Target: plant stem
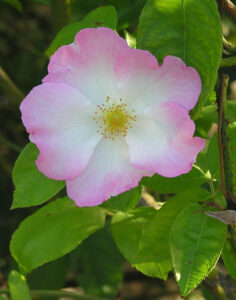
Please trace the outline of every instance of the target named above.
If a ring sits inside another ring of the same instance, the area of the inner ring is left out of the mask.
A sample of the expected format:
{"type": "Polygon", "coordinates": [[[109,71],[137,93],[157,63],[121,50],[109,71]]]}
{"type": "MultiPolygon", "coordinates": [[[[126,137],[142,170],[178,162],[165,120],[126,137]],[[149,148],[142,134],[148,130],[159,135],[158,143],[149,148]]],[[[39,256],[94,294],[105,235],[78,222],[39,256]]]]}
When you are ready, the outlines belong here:
{"type": "Polygon", "coordinates": [[[65,26],[68,24],[69,24],[70,18],[70,0],[51,0],[51,8],[52,18],[53,30],[55,35],[65,26]]]}
{"type": "Polygon", "coordinates": [[[214,200],[215,200],[216,196],[216,195],[213,183],[212,179],[211,178],[208,182],[210,189],[212,195],[214,200]]]}
{"type": "MultiPolygon", "coordinates": [[[[61,290],[34,290],[30,291],[31,295],[34,299],[47,298],[53,298],[66,297],[75,299],[86,300],[110,300],[107,298],[103,298],[86,295],[76,292],[72,292],[61,290]]],[[[9,295],[10,293],[8,289],[0,289],[0,294],[5,294],[9,295]]]]}
{"type": "Polygon", "coordinates": [[[227,109],[227,91],[229,78],[227,74],[222,74],[220,89],[217,99],[218,103],[218,111],[219,115],[218,120],[218,142],[220,157],[220,163],[221,183],[222,189],[225,197],[227,201],[227,208],[232,209],[235,205],[235,198],[233,194],[233,177],[231,161],[230,145],[228,132],[227,109]]]}
{"type": "Polygon", "coordinates": [[[6,96],[7,98],[12,104],[17,105],[21,102],[24,97],[24,95],[21,91],[10,78],[1,66],[0,67],[0,88],[6,96]]]}
{"type": "Polygon", "coordinates": [[[224,48],[228,53],[232,54],[236,54],[236,47],[234,47],[229,41],[228,42],[224,36],[223,37],[223,44],[224,48]]]}
{"type": "Polygon", "coordinates": [[[234,56],[226,58],[222,58],[220,65],[220,67],[229,67],[236,66],[236,57],[234,56]]]}

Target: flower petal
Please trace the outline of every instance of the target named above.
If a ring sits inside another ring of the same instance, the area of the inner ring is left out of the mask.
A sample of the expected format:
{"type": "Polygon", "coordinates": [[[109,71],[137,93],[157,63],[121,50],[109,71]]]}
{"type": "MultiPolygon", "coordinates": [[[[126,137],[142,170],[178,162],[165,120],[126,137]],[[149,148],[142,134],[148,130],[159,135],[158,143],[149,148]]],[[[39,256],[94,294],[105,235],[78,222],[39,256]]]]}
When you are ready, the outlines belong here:
{"type": "Polygon", "coordinates": [[[97,146],[89,163],[84,172],[74,179],[66,181],[68,196],[75,201],[78,206],[94,206],[100,204],[112,196],[115,196],[138,185],[138,183],[142,176],[152,176],[154,173],[147,171],[139,170],[130,165],[129,161],[127,144],[125,143],[124,139],[120,139],[116,138],[114,141],[108,140],[103,138],[97,146]]]}
{"type": "Polygon", "coordinates": [[[75,43],[59,48],[51,58],[48,69],[49,73],[43,80],[45,82],[61,82],[66,83],[78,89],[86,95],[90,100],[96,104],[101,104],[105,102],[107,95],[115,99],[117,98],[116,85],[114,75],[114,62],[117,56],[131,50],[130,49],[125,40],[121,38],[111,29],[101,27],[99,28],[89,28],[81,30],[75,37],[75,43]]]}
{"type": "Polygon", "coordinates": [[[192,109],[195,105],[201,92],[201,80],[195,68],[187,67],[181,59],[177,57],[169,56],[165,57],[163,64],[159,66],[154,56],[150,52],[136,49],[132,49],[132,50],[118,57],[114,67],[120,95],[128,102],[131,103],[134,109],[139,110],[159,103],[172,102],[176,102],[188,110],[192,109]]]}
{"type": "Polygon", "coordinates": [[[30,140],[37,145],[40,151],[36,164],[41,172],[51,178],[59,180],[71,178],[75,177],[84,169],[90,158],[96,145],[102,137],[96,133],[97,128],[95,123],[92,119],[95,106],[89,102],[87,98],[82,95],[79,91],[67,85],[56,83],[45,83],[34,88],[28,95],[22,103],[20,107],[22,114],[22,119],[25,126],[30,135],[30,140]]]}
{"type": "Polygon", "coordinates": [[[153,171],[163,176],[170,177],[174,177],[190,171],[198,153],[200,151],[204,148],[205,144],[204,140],[198,137],[193,137],[195,127],[194,123],[190,118],[187,111],[175,103],[163,103],[147,109],[141,114],[137,115],[137,120],[135,126],[129,130],[126,139],[129,149],[131,163],[137,168],[153,171]]]}

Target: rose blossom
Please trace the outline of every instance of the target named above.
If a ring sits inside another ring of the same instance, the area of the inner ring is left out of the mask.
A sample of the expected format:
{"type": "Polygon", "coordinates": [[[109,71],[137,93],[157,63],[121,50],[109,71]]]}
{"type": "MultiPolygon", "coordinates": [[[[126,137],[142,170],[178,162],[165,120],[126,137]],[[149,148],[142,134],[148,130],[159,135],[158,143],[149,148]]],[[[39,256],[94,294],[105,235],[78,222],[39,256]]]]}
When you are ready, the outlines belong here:
{"type": "Polygon", "coordinates": [[[48,68],[48,75],[43,79],[43,83],[32,90],[21,104],[22,120],[30,136],[30,140],[37,145],[40,153],[36,161],[39,170],[47,176],[57,180],[66,180],[66,184],[68,196],[75,201],[78,206],[96,206],[111,197],[137,186],[142,176],[151,176],[155,173],[168,177],[174,177],[187,172],[191,169],[197,155],[203,148],[205,144],[204,140],[198,137],[192,137],[195,129],[194,123],[189,116],[189,110],[193,108],[197,101],[201,90],[201,80],[195,69],[186,66],[180,58],[169,56],[165,58],[162,65],[158,66],[157,60],[150,52],[136,49],[131,49],[124,40],[113,31],[107,28],[88,28],[80,31],[76,36],[74,43],[59,48],[51,58],[48,68]]]}

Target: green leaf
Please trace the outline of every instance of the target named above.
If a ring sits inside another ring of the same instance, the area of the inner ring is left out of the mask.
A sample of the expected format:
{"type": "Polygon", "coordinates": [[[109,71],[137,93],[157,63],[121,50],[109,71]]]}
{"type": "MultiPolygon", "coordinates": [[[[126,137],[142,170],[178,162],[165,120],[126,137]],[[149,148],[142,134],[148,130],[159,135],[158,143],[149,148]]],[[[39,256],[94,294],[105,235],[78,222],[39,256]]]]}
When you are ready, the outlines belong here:
{"type": "Polygon", "coordinates": [[[191,204],[183,210],[175,220],[170,232],[170,247],[176,279],[180,289],[181,295],[185,296],[197,286],[209,273],[215,265],[220,255],[225,239],[227,231],[227,226],[219,221],[202,213],[202,207],[198,204],[191,204]]]}
{"type": "Polygon", "coordinates": [[[11,271],[10,275],[9,273],[8,283],[10,292],[11,300],[31,300],[30,292],[25,279],[23,275],[20,274],[16,271],[11,271]]]}
{"type": "Polygon", "coordinates": [[[110,210],[118,210],[126,212],[133,208],[137,205],[139,201],[141,196],[142,190],[141,186],[139,186],[135,188],[121,194],[117,196],[113,197],[112,197],[107,201],[100,205],[101,207],[106,208],[110,210]]]}
{"type": "Polygon", "coordinates": [[[46,205],[35,213],[24,220],[20,225],[13,235],[10,245],[11,254],[19,264],[19,268],[25,273],[27,273],[39,266],[56,259],[71,251],[80,244],[83,240],[96,231],[104,226],[105,218],[105,211],[99,207],[86,207],[82,208],[76,207],[73,201],[66,197],[56,200],[46,205]]]}
{"type": "Polygon", "coordinates": [[[22,5],[20,1],[18,0],[0,0],[0,2],[4,2],[16,9],[17,11],[22,12],[22,5]]]}
{"type": "Polygon", "coordinates": [[[49,290],[49,289],[53,290],[60,289],[64,287],[65,279],[66,281],[68,262],[68,258],[69,257],[65,256],[58,259],[48,263],[32,271],[27,277],[28,284],[30,288],[30,289],[39,290],[49,290]]]}
{"type": "Polygon", "coordinates": [[[140,17],[140,22],[138,28],[137,47],[151,51],[157,58],[160,62],[166,55],[173,55],[182,58],[188,66],[194,67],[200,75],[202,80],[202,92],[198,103],[193,112],[193,117],[197,117],[201,109],[214,87],[221,58],[222,46],[222,33],[220,17],[218,11],[216,1],[208,0],[149,0],[144,7],[140,17]]]}
{"type": "Polygon", "coordinates": [[[231,163],[233,175],[234,192],[236,195],[236,123],[234,123],[230,125],[229,130],[229,140],[231,152],[231,163]]]}
{"type": "Polygon", "coordinates": [[[151,262],[155,263],[160,271],[161,276],[158,277],[166,279],[169,273],[172,269],[172,264],[170,252],[169,247],[169,233],[172,225],[174,221],[181,211],[187,206],[191,203],[196,203],[205,199],[209,197],[210,194],[206,191],[202,189],[199,189],[185,192],[183,192],[174,197],[168,199],[166,203],[159,209],[144,232],[142,237],[139,243],[139,250],[135,258],[137,261],[144,262],[151,262]]]}
{"type": "Polygon", "coordinates": [[[222,255],[223,261],[225,266],[227,270],[233,279],[234,278],[236,281],[236,254],[235,250],[231,244],[229,240],[226,240],[223,248],[222,255]]]}
{"type": "Polygon", "coordinates": [[[130,47],[135,49],[136,47],[136,40],[135,36],[134,36],[131,34],[126,30],[124,30],[124,33],[125,39],[127,43],[130,47]]]}
{"type": "Polygon", "coordinates": [[[105,7],[100,7],[92,11],[85,16],[83,20],[76,22],[70,24],[64,27],[56,36],[49,47],[46,51],[45,54],[50,57],[60,46],[68,44],[73,42],[76,34],[80,30],[88,27],[93,28],[101,26],[116,29],[117,23],[117,17],[115,9],[113,6],[103,6],[105,7]]]}
{"type": "Polygon", "coordinates": [[[188,173],[177,177],[171,178],[163,177],[157,174],[152,177],[145,177],[141,180],[141,184],[142,184],[147,187],[160,193],[176,193],[178,192],[185,191],[187,187],[188,189],[192,189],[196,187],[200,187],[203,183],[207,181],[205,177],[199,170],[194,167],[193,167],[191,171],[188,173]]]}
{"type": "Polygon", "coordinates": [[[212,177],[213,178],[219,178],[220,170],[220,165],[219,152],[218,141],[218,137],[217,132],[210,141],[207,152],[206,157],[207,164],[212,177]]]}
{"type": "Polygon", "coordinates": [[[22,207],[27,207],[42,204],[60,191],[65,185],[64,181],[59,181],[53,180],[48,178],[39,171],[35,163],[39,152],[37,148],[33,143],[28,143],[22,151],[17,160],[14,167],[13,172],[13,180],[15,187],[15,192],[14,190],[12,209],[22,207]]]}
{"type": "Polygon", "coordinates": [[[141,272],[149,276],[153,276],[158,277],[165,279],[161,276],[156,264],[152,262],[136,263],[134,257],[138,250],[139,242],[143,234],[143,232],[157,212],[155,209],[148,207],[141,207],[136,209],[129,213],[118,212],[112,219],[111,226],[113,236],[117,246],[126,259],[141,272]]]}
{"type": "Polygon", "coordinates": [[[123,259],[115,244],[110,232],[107,227],[98,231],[87,239],[71,254],[74,271],[79,284],[81,285],[87,294],[99,296],[108,296],[114,298],[122,281],[122,267],[123,259]]]}
{"type": "Polygon", "coordinates": [[[206,138],[210,137],[209,136],[208,134],[213,124],[218,122],[218,116],[217,107],[216,103],[215,105],[210,105],[204,106],[201,111],[201,114],[197,120],[195,120],[196,130],[195,134],[196,136],[200,136],[206,138]]]}
{"type": "Polygon", "coordinates": [[[217,132],[211,139],[207,141],[207,145],[204,150],[198,156],[197,160],[195,164],[197,166],[205,173],[205,177],[209,179],[211,178],[215,180],[218,180],[220,176],[220,163],[219,154],[218,139],[217,132]]]}
{"type": "Polygon", "coordinates": [[[235,122],[236,120],[236,101],[234,100],[231,100],[227,101],[227,116],[230,122],[235,122]]]}
{"type": "MultiPolygon", "coordinates": [[[[201,120],[208,124],[217,123],[218,123],[218,114],[216,102],[216,99],[214,99],[214,104],[211,104],[203,107],[201,111],[201,115],[197,121],[201,120]]],[[[227,103],[227,117],[231,123],[236,121],[236,101],[232,100],[228,100],[227,103]]]]}
{"type": "Polygon", "coordinates": [[[201,112],[202,118],[206,119],[207,120],[211,123],[218,123],[218,117],[217,106],[216,104],[213,104],[203,107],[201,112]]]}
{"type": "Polygon", "coordinates": [[[117,11],[119,23],[118,21],[118,30],[122,30],[126,28],[135,28],[137,23],[138,18],[144,5],[146,0],[118,0],[120,1],[114,0],[109,0],[109,3],[112,3],[115,7],[117,11]]]}

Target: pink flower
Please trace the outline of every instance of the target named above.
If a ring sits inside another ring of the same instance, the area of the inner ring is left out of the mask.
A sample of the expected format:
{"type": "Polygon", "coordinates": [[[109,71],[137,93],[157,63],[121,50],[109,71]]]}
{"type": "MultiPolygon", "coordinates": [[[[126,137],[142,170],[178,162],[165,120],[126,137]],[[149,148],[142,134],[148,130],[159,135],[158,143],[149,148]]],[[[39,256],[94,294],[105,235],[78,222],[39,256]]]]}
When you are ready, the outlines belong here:
{"type": "Polygon", "coordinates": [[[30,136],[30,140],[37,145],[40,151],[36,163],[40,171],[49,177],[58,180],[66,180],[67,192],[69,197],[75,201],[78,206],[96,206],[111,197],[137,186],[142,176],[152,176],[155,172],[166,177],[174,177],[189,171],[195,161],[197,155],[205,146],[204,140],[198,137],[193,137],[195,126],[188,113],[197,102],[201,89],[201,80],[195,69],[186,66],[180,58],[167,56],[160,67],[151,52],[130,48],[125,40],[121,38],[112,30],[105,28],[88,29],[80,30],[76,36],[74,43],[62,47],[51,57],[48,69],[48,75],[43,79],[43,83],[33,89],[21,104],[22,120],[30,136]]]}

